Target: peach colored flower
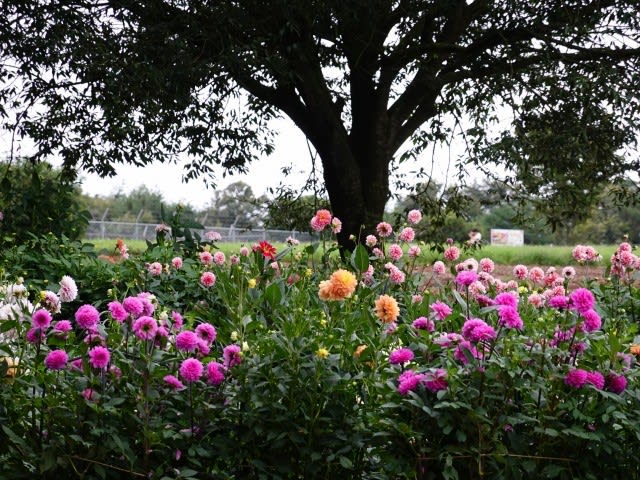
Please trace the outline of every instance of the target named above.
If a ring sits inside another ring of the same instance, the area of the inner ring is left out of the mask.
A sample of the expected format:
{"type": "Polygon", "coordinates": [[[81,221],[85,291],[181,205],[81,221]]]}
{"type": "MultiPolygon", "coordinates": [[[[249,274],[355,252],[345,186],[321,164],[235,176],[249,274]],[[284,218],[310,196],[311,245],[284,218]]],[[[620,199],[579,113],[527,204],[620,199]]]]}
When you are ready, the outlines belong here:
{"type": "Polygon", "coordinates": [[[368,346],[364,344],[360,344],[355,350],[354,353],[354,357],[359,358],[364,351],[367,347],[368,346]]]}
{"type": "Polygon", "coordinates": [[[353,273],[343,269],[340,269],[333,272],[329,280],[322,281],[319,286],[319,297],[323,300],[343,300],[350,297],[355,291],[357,284],[357,280],[353,273]]]}
{"type": "Polygon", "coordinates": [[[375,313],[378,318],[385,323],[392,323],[396,321],[399,315],[399,308],[397,302],[392,296],[386,295],[380,295],[378,299],[375,302],[375,313]]]}

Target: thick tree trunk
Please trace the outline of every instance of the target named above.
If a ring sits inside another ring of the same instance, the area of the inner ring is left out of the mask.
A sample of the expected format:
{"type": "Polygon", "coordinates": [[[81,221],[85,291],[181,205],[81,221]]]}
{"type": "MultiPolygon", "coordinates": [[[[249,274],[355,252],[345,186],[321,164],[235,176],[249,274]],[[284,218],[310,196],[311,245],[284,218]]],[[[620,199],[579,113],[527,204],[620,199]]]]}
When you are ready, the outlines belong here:
{"type": "Polygon", "coordinates": [[[389,184],[389,173],[388,168],[391,158],[381,151],[374,152],[371,146],[362,145],[357,149],[358,157],[352,150],[350,146],[344,144],[340,145],[333,144],[335,148],[322,148],[317,151],[322,159],[325,183],[332,209],[332,213],[342,221],[342,229],[338,236],[338,242],[340,247],[352,250],[355,245],[354,241],[350,240],[351,234],[362,241],[366,235],[375,232],[375,227],[383,218],[384,210],[390,195],[389,184]]]}

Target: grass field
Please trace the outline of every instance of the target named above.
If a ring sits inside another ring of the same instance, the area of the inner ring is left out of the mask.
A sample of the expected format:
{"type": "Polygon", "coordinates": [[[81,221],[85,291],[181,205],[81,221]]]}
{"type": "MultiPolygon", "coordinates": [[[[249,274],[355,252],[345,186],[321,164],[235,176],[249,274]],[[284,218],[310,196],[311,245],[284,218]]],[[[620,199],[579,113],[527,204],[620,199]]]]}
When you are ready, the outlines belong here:
{"type": "MultiPolygon", "coordinates": [[[[486,245],[477,250],[463,253],[462,259],[472,257],[478,259],[489,256],[495,263],[502,265],[513,265],[521,263],[530,266],[536,265],[547,266],[561,266],[575,264],[572,258],[573,246],[561,246],[527,245],[520,247],[486,245]]],[[[85,241],[94,245],[96,251],[106,254],[111,254],[115,252],[115,240],[110,239],[85,241]]],[[[617,247],[613,245],[598,245],[594,246],[603,258],[601,265],[608,265],[610,257],[617,247]]],[[[423,245],[421,259],[424,264],[432,264],[435,260],[442,259],[440,254],[430,250],[428,245],[423,245]]],[[[146,250],[146,242],[139,240],[128,240],[126,243],[132,255],[146,250]]],[[[220,243],[219,247],[227,256],[237,252],[243,244],[239,243],[220,243]]],[[[287,244],[281,243],[273,244],[279,252],[287,248],[287,244]]]]}

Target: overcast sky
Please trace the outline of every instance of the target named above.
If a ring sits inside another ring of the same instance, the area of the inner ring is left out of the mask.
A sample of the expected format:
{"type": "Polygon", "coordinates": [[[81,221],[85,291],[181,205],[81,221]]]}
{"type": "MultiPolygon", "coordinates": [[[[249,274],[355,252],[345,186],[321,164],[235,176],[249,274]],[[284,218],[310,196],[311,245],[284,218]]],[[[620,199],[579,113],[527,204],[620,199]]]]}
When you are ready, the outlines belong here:
{"type": "MultiPolygon", "coordinates": [[[[202,209],[209,205],[213,190],[206,187],[202,179],[191,180],[187,183],[182,183],[183,167],[178,164],[166,164],[156,163],[143,167],[137,167],[126,165],[120,166],[118,175],[111,178],[101,178],[97,175],[81,172],[82,188],[85,193],[91,195],[107,196],[120,192],[127,193],[142,185],[146,186],[149,190],[160,193],[167,202],[172,203],[182,202],[190,204],[197,209],[202,209]]],[[[217,177],[217,189],[222,189],[235,181],[243,181],[251,186],[256,197],[267,193],[267,189],[283,183],[294,188],[299,188],[304,184],[311,168],[310,154],[305,137],[295,125],[287,118],[274,121],[274,127],[280,132],[275,141],[275,153],[250,164],[246,175],[236,175],[223,177],[221,168],[217,177]],[[282,173],[282,167],[292,166],[290,175],[285,178],[282,173]]],[[[449,153],[448,149],[441,149],[439,154],[440,164],[432,172],[440,182],[444,181],[449,153]]],[[[34,150],[28,139],[16,142],[14,155],[28,155],[34,150]]],[[[10,136],[3,132],[0,136],[0,153],[4,158],[10,155],[10,136]]],[[[451,167],[449,171],[449,179],[454,175],[455,148],[451,150],[451,167]]],[[[416,169],[416,165],[408,163],[401,167],[405,173],[416,169]]],[[[431,163],[430,159],[422,165],[428,170],[431,163]]]]}

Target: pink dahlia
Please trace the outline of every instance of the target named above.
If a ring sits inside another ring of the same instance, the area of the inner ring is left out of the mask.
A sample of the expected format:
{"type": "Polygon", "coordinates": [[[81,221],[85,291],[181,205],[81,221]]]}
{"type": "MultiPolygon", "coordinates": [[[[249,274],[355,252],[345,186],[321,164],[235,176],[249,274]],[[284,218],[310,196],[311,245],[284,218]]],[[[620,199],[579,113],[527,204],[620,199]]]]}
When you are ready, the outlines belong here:
{"type": "Polygon", "coordinates": [[[198,337],[193,331],[186,330],[179,333],[176,337],[175,343],[178,350],[184,351],[191,352],[195,351],[198,345],[198,337]]]}
{"type": "Polygon", "coordinates": [[[75,320],[78,325],[82,328],[87,329],[91,329],[95,328],[98,323],[99,319],[99,313],[96,308],[89,304],[85,304],[78,308],[75,314],[75,320]]]}
{"type": "Polygon", "coordinates": [[[227,346],[223,350],[223,354],[224,364],[225,368],[230,368],[234,366],[239,365],[242,361],[242,356],[241,349],[239,345],[232,344],[227,346]]]}
{"type": "Polygon", "coordinates": [[[213,286],[215,284],[216,280],[216,275],[211,272],[207,271],[202,274],[200,278],[200,283],[204,286],[208,288],[213,286]]]}
{"type": "Polygon", "coordinates": [[[420,330],[425,330],[432,333],[435,329],[435,325],[433,321],[423,316],[416,318],[412,323],[413,328],[420,330]]]}
{"type": "Polygon", "coordinates": [[[51,313],[44,309],[39,309],[34,312],[32,316],[32,324],[34,328],[45,329],[50,326],[52,319],[51,313]]]}
{"type": "Polygon", "coordinates": [[[144,306],[141,298],[132,296],[124,299],[122,305],[126,312],[130,314],[135,318],[139,317],[144,312],[144,306]]]}
{"type": "Polygon", "coordinates": [[[175,391],[185,388],[184,384],[176,377],[173,375],[167,375],[163,377],[163,380],[168,387],[175,391]]]}
{"type": "Polygon", "coordinates": [[[408,243],[413,241],[415,238],[415,232],[413,228],[409,227],[404,227],[400,232],[398,236],[399,240],[403,241],[408,243]]]}
{"type": "Polygon", "coordinates": [[[102,369],[106,368],[110,360],[110,353],[108,349],[102,346],[96,346],[88,351],[90,365],[94,368],[102,369]]]}
{"type": "Polygon", "coordinates": [[[376,231],[379,236],[383,238],[389,237],[393,232],[393,228],[392,227],[389,223],[385,222],[380,222],[376,227],[376,231]]]}
{"type": "Polygon", "coordinates": [[[207,344],[211,344],[215,341],[217,334],[216,330],[214,326],[208,323],[201,323],[195,328],[195,333],[200,339],[204,340],[207,344]]]}
{"type": "Polygon", "coordinates": [[[154,340],[158,329],[158,325],[157,321],[153,318],[148,316],[141,316],[134,322],[132,328],[134,333],[139,339],[144,340],[154,340]]]}
{"type": "Polygon", "coordinates": [[[108,304],[108,309],[113,319],[120,323],[122,323],[127,319],[128,313],[120,302],[116,301],[113,301],[108,304]]]}
{"type": "Polygon", "coordinates": [[[199,360],[192,358],[186,358],[182,363],[179,369],[180,376],[188,383],[196,382],[202,376],[203,370],[203,364],[199,360]]]}
{"type": "Polygon", "coordinates": [[[452,313],[452,308],[444,302],[437,301],[430,305],[431,310],[434,314],[437,320],[443,320],[447,317],[452,313]]]}
{"type": "Polygon", "coordinates": [[[420,222],[422,218],[422,213],[418,210],[414,209],[414,210],[409,211],[407,215],[407,219],[409,223],[414,225],[420,222]]]}
{"type": "Polygon", "coordinates": [[[578,288],[572,292],[569,296],[570,304],[571,307],[581,313],[582,313],[593,308],[595,304],[595,298],[593,294],[589,289],[583,288],[578,288]]]}
{"type": "Polygon", "coordinates": [[[398,364],[405,363],[411,361],[414,357],[413,351],[407,348],[398,348],[392,352],[389,356],[389,362],[392,364],[398,364]]]}
{"type": "Polygon", "coordinates": [[[582,369],[576,368],[569,371],[565,376],[564,383],[568,385],[573,388],[581,388],[587,381],[587,371],[582,369]]]}
{"type": "Polygon", "coordinates": [[[219,385],[224,381],[225,377],[225,368],[221,363],[217,362],[209,362],[206,367],[207,383],[214,385],[219,385]]]}
{"type": "Polygon", "coordinates": [[[68,359],[68,354],[63,350],[52,350],[46,357],[44,361],[45,367],[51,370],[60,370],[64,369],[67,363],[68,359]]]}

